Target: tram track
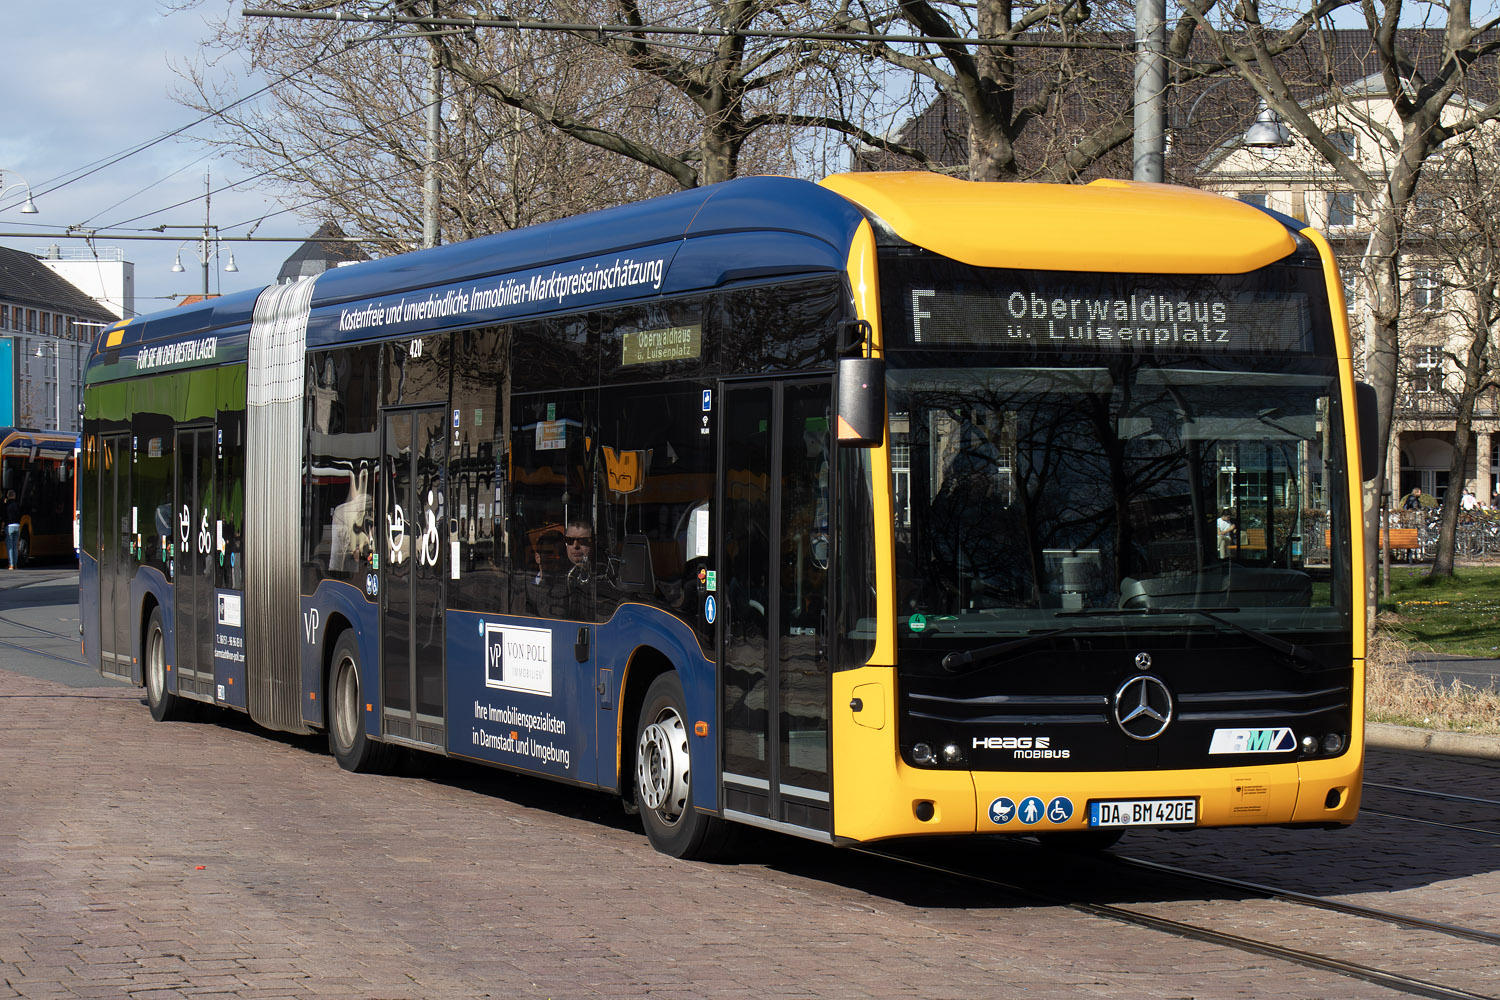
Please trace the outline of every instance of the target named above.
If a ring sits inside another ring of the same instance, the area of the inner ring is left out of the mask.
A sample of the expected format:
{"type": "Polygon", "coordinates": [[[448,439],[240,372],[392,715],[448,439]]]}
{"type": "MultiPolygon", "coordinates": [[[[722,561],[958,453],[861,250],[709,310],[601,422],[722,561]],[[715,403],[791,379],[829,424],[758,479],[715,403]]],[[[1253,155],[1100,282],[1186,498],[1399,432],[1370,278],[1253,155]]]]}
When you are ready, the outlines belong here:
{"type": "MultiPolygon", "coordinates": [[[[1173,903],[1127,905],[1069,896],[1032,884],[886,850],[854,848],[869,855],[963,881],[985,885],[1037,904],[1062,908],[1119,923],[1148,928],[1180,938],[1198,941],[1343,975],[1406,994],[1443,1000],[1497,1000],[1497,993],[1478,992],[1467,985],[1445,982],[1409,971],[1382,967],[1347,951],[1359,951],[1352,943],[1342,956],[1337,949],[1312,950],[1266,939],[1275,935],[1253,936],[1209,925],[1210,921],[1151,911],[1173,903]]],[[[1339,914],[1354,921],[1371,921],[1413,932],[1437,935],[1495,949],[1500,962],[1500,934],[1372,907],[1352,904],[1238,879],[1193,871],[1171,865],[1108,854],[1090,855],[1069,854],[1070,861],[1139,872],[1159,880],[1162,875],[1183,882],[1213,885],[1274,902],[1339,914]]],[[[1362,941],[1365,935],[1349,935],[1345,939],[1362,941]]],[[[1034,851],[1053,853],[1038,845],[1034,851]]]]}
{"type": "Polygon", "coordinates": [[[5,614],[0,614],[0,624],[8,625],[18,628],[25,629],[52,638],[75,641],[79,638],[76,630],[72,633],[60,632],[17,620],[5,614]]]}
{"type": "MultiPolygon", "coordinates": [[[[1363,784],[1367,792],[1372,789],[1381,792],[1430,800],[1461,806],[1474,806],[1500,810],[1500,800],[1424,788],[1417,788],[1367,781],[1363,784]]],[[[1366,804],[1361,806],[1361,813],[1395,821],[1452,830],[1482,837],[1500,837],[1500,829],[1488,829],[1484,827],[1467,825],[1463,821],[1445,822],[1440,819],[1426,818],[1378,808],[1366,804]]],[[[1476,822],[1496,822],[1500,817],[1487,817],[1476,822]]]]}

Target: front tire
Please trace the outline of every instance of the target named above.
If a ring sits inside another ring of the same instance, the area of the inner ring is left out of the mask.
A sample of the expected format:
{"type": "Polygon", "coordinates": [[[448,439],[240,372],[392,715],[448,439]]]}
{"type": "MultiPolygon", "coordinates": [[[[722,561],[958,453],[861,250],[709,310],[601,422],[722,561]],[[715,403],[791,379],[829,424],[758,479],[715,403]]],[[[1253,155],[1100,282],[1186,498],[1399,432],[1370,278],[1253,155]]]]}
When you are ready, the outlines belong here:
{"type": "Polygon", "coordinates": [[[344,770],[357,773],[382,773],[390,767],[393,750],[391,746],[371,740],[365,732],[360,679],[358,646],[353,630],[347,630],[340,635],[335,647],[329,673],[328,741],[330,752],[344,770]]]}
{"type": "Polygon", "coordinates": [[[153,719],[158,722],[179,721],[187,718],[191,712],[187,701],[168,690],[168,670],[165,661],[165,640],[162,609],[158,606],[153,609],[148,622],[144,640],[144,667],[147,701],[153,719]]]}
{"type": "Polygon", "coordinates": [[[685,719],[685,699],[680,679],[674,671],[659,675],[649,687],[637,722],[635,796],[650,845],[662,853],[682,859],[706,859],[720,855],[727,845],[728,825],[722,818],[700,813],[692,806],[692,777],[688,725],[685,719]]]}

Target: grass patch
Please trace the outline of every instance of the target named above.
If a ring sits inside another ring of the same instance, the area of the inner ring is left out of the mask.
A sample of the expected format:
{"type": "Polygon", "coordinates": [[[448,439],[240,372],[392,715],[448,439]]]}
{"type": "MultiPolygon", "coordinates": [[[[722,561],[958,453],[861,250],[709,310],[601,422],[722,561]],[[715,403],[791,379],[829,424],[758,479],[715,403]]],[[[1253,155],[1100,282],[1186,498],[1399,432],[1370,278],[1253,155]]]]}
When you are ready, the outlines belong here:
{"type": "Polygon", "coordinates": [[[1438,652],[1490,658],[1500,657],[1500,567],[1460,567],[1453,578],[1430,577],[1425,566],[1393,566],[1391,570],[1391,600],[1381,602],[1376,622],[1378,631],[1407,644],[1438,652]]]}
{"type": "Polygon", "coordinates": [[[1473,689],[1455,682],[1445,687],[1434,679],[1413,669],[1408,663],[1409,646],[1388,634],[1377,633],[1366,655],[1366,717],[1368,721],[1457,732],[1500,735],[1500,693],[1473,689]]]}

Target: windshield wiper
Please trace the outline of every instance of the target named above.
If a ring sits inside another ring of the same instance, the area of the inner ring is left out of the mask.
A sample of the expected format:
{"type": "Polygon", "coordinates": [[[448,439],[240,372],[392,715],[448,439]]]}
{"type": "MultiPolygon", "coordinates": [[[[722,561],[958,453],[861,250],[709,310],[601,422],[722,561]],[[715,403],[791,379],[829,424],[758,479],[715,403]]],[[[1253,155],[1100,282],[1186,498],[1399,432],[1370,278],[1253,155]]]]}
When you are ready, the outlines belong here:
{"type": "Polygon", "coordinates": [[[1068,626],[1034,633],[1004,642],[968,650],[948,653],[941,661],[942,668],[949,672],[956,672],[964,667],[997,659],[1041,643],[1058,635],[1091,632],[1118,631],[1112,626],[1092,626],[1086,627],[1068,626]]]}
{"type": "Polygon", "coordinates": [[[1241,609],[1232,607],[1198,608],[1149,607],[1145,608],[1100,608],[1058,612],[1056,616],[1091,617],[1126,615],[1170,615],[1179,614],[1196,615],[1240,633],[1253,640],[1291,659],[1298,669],[1328,670],[1328,665],[1309,647],[1293,643],[1269,633],[1249,628],[1221,616],[1226,613],[1237,613],[1241,609]]]}

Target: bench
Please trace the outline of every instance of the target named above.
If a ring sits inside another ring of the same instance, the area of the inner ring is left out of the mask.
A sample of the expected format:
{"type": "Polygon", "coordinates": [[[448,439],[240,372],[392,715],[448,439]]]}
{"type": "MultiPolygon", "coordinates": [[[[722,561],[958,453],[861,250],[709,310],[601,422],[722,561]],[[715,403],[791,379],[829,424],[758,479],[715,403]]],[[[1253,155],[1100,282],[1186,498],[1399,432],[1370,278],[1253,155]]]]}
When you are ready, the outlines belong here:
{"type": "MultiPolygon", "coordinates": [[[[1382,529],[1380,542],[1382,547],[1387,547],[1393,551],[1404,551],[1408,554],[1420,548],[1419,533],[1417,528],[1392,527],[1382,529]]],[[[1331,533],[1325,530],[1325,546],[1331,546],[1331,533]]]]}

